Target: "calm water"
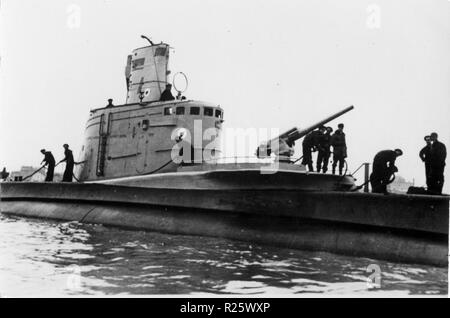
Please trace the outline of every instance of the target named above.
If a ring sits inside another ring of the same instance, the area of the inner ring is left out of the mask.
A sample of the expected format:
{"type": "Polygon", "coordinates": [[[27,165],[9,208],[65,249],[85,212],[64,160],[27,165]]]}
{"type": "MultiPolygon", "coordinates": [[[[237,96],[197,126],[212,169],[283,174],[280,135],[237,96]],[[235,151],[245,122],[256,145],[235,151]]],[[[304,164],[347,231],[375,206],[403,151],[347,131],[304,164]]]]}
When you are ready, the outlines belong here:
{"type": "Polygon", "coordinates": [[[447,269],[427,266],[398,264],[375,260],[276,248],[222,239],[174,235],[137,231],[129,231],[97,225],[90,225],[73,222],[58,222],[0,216],[0,293],[3,297],[26,296],[118,295],[145,295],[165,294],[214,295],[238,294],[271,296],[284,295],[340,295],[373,296],[438,295],[447,295],[447,269]],[[367,278],[374,272],[365,272],[371,263],[379,266],[381,273],[381,288],[369,289],[367,278]]]}

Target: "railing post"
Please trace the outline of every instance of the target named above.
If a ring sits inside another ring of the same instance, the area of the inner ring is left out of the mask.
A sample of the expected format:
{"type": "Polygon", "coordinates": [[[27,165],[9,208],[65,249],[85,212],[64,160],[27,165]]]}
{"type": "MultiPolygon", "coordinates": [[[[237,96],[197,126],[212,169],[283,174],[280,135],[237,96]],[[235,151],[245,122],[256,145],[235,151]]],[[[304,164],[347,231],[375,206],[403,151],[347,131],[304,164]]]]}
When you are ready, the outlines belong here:
{"type": "Polygon", "coordinates": [[[369,166],[371,164],[367,163],[364,163],[364,190],[362,190],[366,193],[370,192],[369,191],[369,173],[370,175],[369,166]]]}

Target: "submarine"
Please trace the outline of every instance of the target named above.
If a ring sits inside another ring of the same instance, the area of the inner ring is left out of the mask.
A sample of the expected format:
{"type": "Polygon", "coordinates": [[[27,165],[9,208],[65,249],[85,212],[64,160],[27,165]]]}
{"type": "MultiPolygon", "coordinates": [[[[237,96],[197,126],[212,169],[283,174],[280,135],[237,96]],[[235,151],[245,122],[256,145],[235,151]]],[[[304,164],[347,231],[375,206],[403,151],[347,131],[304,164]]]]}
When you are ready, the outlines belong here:
{"type": "Polygon", "coordinates": [[[91,110],[85,127],[83,143],[74,174],[74,182],[0,182],[1,213],[15,216],[72,221],[133,229],[202,237],[218,237],[289,248],[327,252],[399,262],[448,266],[449,196],[405,194],[379,194],[360,192],[352,175],[346,173],[339,175],[308,172],[304,165],[281,153],[284,145],[300,140],[311,132],[352,110],[353,106],[345,108],[304,129],[294,128],[260,145],[255,145],[256,153],[253,162],[225,161],[221,151],[221,138],[225,115],[224,109],[218,104],[185,98],[176,86],[177,96],[169,99],[161,98],[166,89],[170,89],[169,43],[151,44],[134,50],[127,58],[125,71],[126,89],[126,102],[121,105],[109,105],[91,110]]]}

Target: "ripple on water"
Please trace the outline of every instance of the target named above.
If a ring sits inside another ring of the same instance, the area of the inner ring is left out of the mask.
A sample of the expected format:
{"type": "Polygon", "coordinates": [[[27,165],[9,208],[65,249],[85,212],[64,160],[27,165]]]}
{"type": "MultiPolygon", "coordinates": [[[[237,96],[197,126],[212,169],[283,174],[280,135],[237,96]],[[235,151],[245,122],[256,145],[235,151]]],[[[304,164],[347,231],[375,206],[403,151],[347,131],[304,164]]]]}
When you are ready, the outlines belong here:
{"type": "Polygon", "coordinates": [[[56,222],[0,216],[0,249],[2,253],[0,260],[0,294],[9,296],[119,295],[142,294],[182,294],[201,295],[224,294],[263,295],[316,295],[325,294],[369,296],[447,295],[447,269],[428,266],[398,264],[364,258],[358,258],[278,248],[214,238],[174,235],[137,231],[129,231],[98,225],[91,225],[74,222],[56,222]],[[381,268],[381,288],[369,289],[367,266],[375,263],[381,268]]]}

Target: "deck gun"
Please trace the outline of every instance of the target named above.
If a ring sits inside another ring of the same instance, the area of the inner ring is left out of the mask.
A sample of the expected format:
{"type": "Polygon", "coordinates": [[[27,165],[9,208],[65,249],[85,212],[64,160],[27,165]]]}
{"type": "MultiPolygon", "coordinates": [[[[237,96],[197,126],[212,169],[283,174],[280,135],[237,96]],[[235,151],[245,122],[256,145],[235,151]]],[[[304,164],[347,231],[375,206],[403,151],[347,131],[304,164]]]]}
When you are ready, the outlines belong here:
{"type": "Polygon", "coordinates": [[[285,143],[292,146],[295,141],[300,139],[316,129],[339,117],[353,109],[354,109],[354,106],[350,106],[326,118],[311,126],[301,130],[295,127],[272,139],[266,142],[264,142],[257,148],[256,153],[258,158],[269,158],[272,152],[278,154],[279,149],[277,148],[283,143],[285,143]]]}

